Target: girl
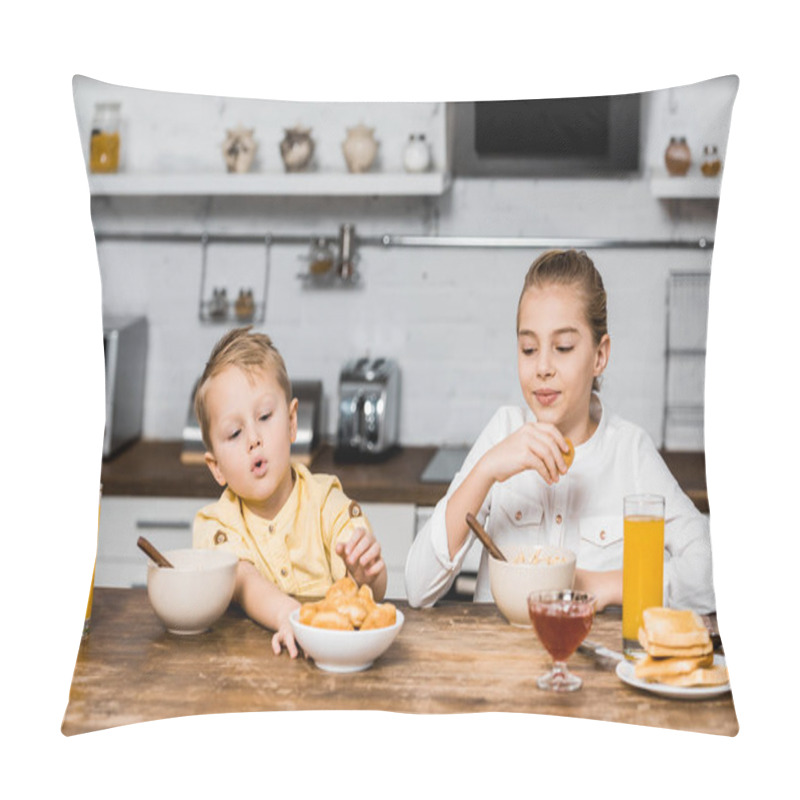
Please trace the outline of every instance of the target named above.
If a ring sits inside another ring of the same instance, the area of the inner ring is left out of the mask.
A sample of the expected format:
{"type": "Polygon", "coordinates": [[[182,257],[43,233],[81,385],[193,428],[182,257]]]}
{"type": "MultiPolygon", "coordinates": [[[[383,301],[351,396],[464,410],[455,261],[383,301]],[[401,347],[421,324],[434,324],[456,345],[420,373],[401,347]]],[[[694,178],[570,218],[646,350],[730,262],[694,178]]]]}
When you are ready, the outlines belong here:
{"type": "MultiPolygon", "coordinates": [[[[409,604],[428,607],[449,590],[475,537],[464,520],[468,512],[473,513],[501,548],[511,552],[516,545],[561,544],[578,554],[574,589],[594,593],[598,609],[622,602],[622,500],[626,494],[655,493],[665,496],[665,542],[664,605],[692,608],[703,614],[714,610],[708,521],[678,486],[647,434],[639,427],[607,413],[600,400],[598,380],[607,366],[610,351],[605,292],[601,277],[584,251],[547,251],[532,264],[526,276],[517,310],[518,372],[526,407],[501,407],[478,438],[442,500],[410,548],[405,573],[409,604]],[[576,448],[574,462],[568,471],[564,458],[568,438],[576,448]]],[[[492,602],[488,576],[488,554],[482,553],[474,599],[479,602],[492,602]]]]}

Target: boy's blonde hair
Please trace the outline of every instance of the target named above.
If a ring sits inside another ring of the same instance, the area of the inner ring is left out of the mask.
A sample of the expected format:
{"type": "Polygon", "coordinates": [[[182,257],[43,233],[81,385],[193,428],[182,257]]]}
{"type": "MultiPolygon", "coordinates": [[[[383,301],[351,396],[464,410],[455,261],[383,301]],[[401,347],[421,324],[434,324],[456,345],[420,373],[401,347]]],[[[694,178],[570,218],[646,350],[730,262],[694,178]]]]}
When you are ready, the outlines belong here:
{"type": "MultiPolygon", "coordinates": [[[[586,251],[568,250],[550,250],[539,256],[528,269],[518,303],[517,328],[519,330],[519,316],[522,299],[526,291],[531,288],[542,288],[549,285],[575,285],[582,294],[587,322],[592,333],[594,344],[599,345],[603,337],[608,333],[607,308],[607,296],[601,275],[586,251]]],[[[593,385],[595,391],[599,390],[599,381],[595,378],[593,385]]]]}
{"type": "Polygon", "coordinates": [[[210,424],[205,397],[210,380],[229,366],[236,366],[251,375],[261,372],[272,372],[285,395],[287,404],[291,403],[292,395],[291,384],[284,360],[268,335],[261,333],[251,333],[252,325],[231,330],[220,339],[214,347],[197,386],[194,401],[195,414],[200,426],[203,442],[208,450],[212,450],[209,436],[210,424]]]}

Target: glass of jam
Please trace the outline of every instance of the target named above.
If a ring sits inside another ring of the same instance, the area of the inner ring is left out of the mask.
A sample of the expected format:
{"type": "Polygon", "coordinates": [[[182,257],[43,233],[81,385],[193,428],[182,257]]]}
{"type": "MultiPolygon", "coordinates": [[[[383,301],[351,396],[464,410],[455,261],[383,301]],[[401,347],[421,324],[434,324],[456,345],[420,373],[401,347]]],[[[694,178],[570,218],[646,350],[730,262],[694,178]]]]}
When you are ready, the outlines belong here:
{"type": "Polygon", "coordinates": [[[587,636],[592,626],[595,610],[595,597],[589,594],[567,590],[533,592],[528,597],[529,615],[537,637],[553,659],[553,665],[550,671],[537,679],[537,686],[544,691],[565,692],[575,691],[581,687],[583,681],[568,670],[566,662],[587,636]]]}

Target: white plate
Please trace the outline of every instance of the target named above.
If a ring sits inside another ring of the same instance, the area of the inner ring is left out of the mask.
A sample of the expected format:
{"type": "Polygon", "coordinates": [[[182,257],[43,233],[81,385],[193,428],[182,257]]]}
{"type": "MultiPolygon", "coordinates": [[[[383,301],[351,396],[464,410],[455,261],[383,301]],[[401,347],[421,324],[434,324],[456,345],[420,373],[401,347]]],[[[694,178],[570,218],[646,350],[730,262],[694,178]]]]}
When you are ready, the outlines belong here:
{"type": "MultiPolygon", "coordinates": [[[[645,681],[634,676],[634,663],[623,659],[616,667],[616,674],[624,682],[631,686],[669,698],[694,699],[707,699],[721,695],[730,691],[730,684],[710,686],[683,687],[666,684],[645,681]]],[[[714,654],[714,664],[725,665],[725,660],[724,656],[714,654]]]]}

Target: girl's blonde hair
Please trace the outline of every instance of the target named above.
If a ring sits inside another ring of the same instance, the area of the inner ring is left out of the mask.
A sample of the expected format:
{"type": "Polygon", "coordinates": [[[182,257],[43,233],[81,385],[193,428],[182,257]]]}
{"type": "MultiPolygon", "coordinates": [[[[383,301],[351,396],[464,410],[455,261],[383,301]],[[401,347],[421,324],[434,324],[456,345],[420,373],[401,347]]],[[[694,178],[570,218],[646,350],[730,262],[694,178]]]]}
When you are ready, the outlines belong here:
{"type": "Polygon", "coordinates": [[[251,375],[261,372],[272,372],[285,395],[287,404],[291,404],[292,390],[284,360],[268,335],[259,333],[250,333],[252,326],[233,329],[223,336],[214,347],[197,386],[194,401],[195,414],[201,429],[201,433],[205,446],[211,451],[209,431],[210,423],[205,397],[210,380],[229,366],[236,366],[251,375]]]}
{"type": "MultiPolygon", "coordinates": [[[[607,297],[602,278],[591,259],[585,251],[567,250],[550,250],[539,256],[528,269],[518,303],[517,322],[517,329],[519,329],[519,316],[522,299],[526,291],[532,288],[542,288],[549,285],[558,285],[575,286],[582,295],[587,322],[592,333],[594,344],[599,345],[603,337],[608,333],[607,320],[607,297]]],[[[596,377],[592,386],[596,392],[599,388],[599,382],[596,377]]]]}

